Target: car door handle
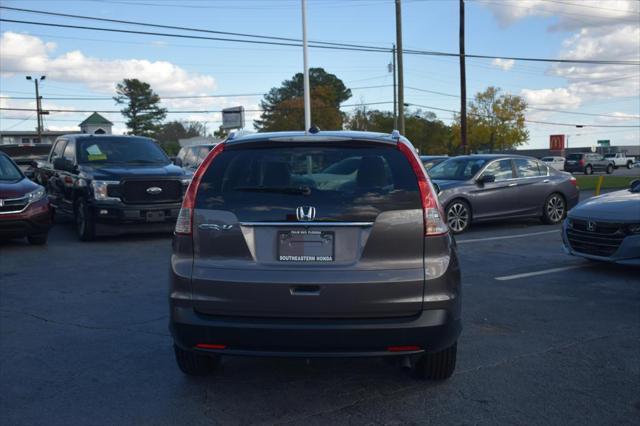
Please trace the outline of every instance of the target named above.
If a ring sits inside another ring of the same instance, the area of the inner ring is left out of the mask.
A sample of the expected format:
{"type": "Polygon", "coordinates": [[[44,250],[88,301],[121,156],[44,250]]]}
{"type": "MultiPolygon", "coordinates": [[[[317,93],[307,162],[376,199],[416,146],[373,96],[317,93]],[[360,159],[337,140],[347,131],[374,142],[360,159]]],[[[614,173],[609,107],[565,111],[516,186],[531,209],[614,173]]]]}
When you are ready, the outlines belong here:
{"type": "Polygon", "coordinates": [[[544,178],[543,183],[548,183],[551,181],[549,179],[545,179],[544,178]]]}
{"type": "Polygon", "coordinates": [[[321,290],[320,286],[314,285],[303,285],[299,286],[290,287],[290,292],[292,296],[319,296],[321,290]]]}
{"type": "Polygon", "coordinates": [[[510,187],[514,187],[518,185],[517,183],[511,183],[507,186],[510,187]]]}

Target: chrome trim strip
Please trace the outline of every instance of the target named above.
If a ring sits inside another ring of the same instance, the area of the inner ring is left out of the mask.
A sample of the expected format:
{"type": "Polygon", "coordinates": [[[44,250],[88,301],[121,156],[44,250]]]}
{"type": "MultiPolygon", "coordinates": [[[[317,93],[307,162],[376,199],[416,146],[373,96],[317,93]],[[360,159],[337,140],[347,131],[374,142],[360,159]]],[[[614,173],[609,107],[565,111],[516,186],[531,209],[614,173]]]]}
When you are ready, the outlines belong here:
{"type": "Polygon", "coordinates": [[[296,227],[300,226],[307,227],[369,227],[373,226],[373,222],[238,222],[242,226],[257,226],[261,227],[270,226],[283,226],[296,227]]]}
{"type": "MultiPolygon", "coordinates": [[[[31,202],[27,202],[27,204],[21,209],[23,210],[14,210],[10,211],[0,212],[0,215],[9,214],[18,214],[23,212],[32,204],[31,202]]],[[[8,201],[16,201],[28,199],[28,197],[24,196],[23,197],[8,199],[2,199],[4,206],[6,207],[6,204],[4,204],[8,201]]]]}

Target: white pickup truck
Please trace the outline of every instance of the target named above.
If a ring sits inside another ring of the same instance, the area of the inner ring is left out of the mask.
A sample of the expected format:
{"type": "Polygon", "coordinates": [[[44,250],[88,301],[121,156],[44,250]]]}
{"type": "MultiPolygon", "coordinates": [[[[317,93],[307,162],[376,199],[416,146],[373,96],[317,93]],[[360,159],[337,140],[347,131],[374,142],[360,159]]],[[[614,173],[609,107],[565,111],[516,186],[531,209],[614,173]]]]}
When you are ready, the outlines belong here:
{"type": "Polygon", "coordinates": [[[635,157],[628,156],[624,153],[616,153],[614,154],[609,154],[605,155],[605,159],[609,160],[614,162],[615,168],[622,167],[626,167],[630,170],[635,162],[635,157]]]}

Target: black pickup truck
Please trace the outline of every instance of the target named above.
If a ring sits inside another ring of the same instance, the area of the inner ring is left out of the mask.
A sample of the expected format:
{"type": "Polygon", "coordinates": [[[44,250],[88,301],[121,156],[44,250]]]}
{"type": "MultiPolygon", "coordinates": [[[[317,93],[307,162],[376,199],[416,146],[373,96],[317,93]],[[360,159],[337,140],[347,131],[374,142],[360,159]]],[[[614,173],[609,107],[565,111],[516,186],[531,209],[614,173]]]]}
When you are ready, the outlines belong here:
{"type": "Polygon", "coordinates": [[[45,186],[56,212],[74,216],[77,234],[81,241],[93,240],[97,235],[114,235],[130,232],[169,232],[173,230],[181,205],[182,197],[191,179],[182,168],[175,166],[152,139],[134,136],[90,135],[64,135],[55,140],[47,159],[39,164],[35,171],[35,180],[45,186]]]}

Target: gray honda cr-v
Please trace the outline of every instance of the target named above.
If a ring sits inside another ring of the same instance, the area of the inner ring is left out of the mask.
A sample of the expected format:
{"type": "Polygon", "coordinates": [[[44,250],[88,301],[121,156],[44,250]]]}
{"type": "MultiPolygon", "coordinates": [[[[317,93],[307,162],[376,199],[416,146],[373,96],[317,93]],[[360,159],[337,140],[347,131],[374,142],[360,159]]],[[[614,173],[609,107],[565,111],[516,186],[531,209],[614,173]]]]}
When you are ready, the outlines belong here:
{"type": "Polygon", "coordinates": [[[420,378],[446,379],[454,372],[458,338],[461,328],[460,273],[455,248],[434,190],[410,141],[398,135],[358,132],[322,132],[306,135],[300,132],[258,134],[229,139],[216,146],[196,172],[186,194],[176,226],[171,263],[170,322],[178,365],[185,374],[200,375],[212,372],[223,355],[323,357],[405,356],[413,363],[420,378]]]}

